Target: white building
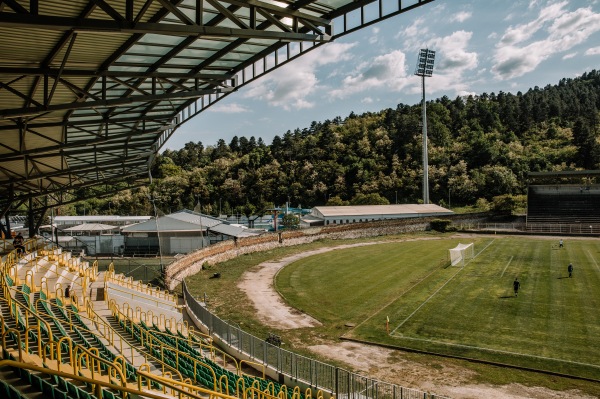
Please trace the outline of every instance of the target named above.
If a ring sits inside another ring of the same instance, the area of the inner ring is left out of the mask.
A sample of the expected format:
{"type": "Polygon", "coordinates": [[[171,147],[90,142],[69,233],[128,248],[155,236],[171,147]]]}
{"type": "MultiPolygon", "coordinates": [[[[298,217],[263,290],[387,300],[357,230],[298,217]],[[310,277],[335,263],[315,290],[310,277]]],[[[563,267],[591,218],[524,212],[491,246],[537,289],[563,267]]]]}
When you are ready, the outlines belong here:
{"type": "Polygon", "coordinates": [[[53,224],[62,230],[62,227],[69,227],[84,224],[104,224],[116,226],[124,226],[147,221],[151,219],[151,216],[131,216],[109,215],[90,215],[86,216],[54,216],[53,220],[53,224]]]}
{"type": "Polygon", "coordinates": [[[319,206],[312,209],[310,216],[314,219],[319,219],[323,221],[322,225],[341,224],[394,219],[442,216],[455,214],[452,211],[434,204],[395,204],[393,205],[369,205],[347,206],[319,206]]]}
{"type": "Polygon", "coordinates": [[[123,250],[125,255],[132,255],[145,253],[149,254],[161,252],[165,254],[189,253],[197,249],[205,247],[214,242],[243,237],[254,236],[264,233],[264,230],[249,229],[245,227],[232,225],[212,216],[201,214],[188,210],[184,210],[167,215],[161,216],[157,219],[151,219],[145,222],[125,227],[121,230],[126,239],[123,250]]]}

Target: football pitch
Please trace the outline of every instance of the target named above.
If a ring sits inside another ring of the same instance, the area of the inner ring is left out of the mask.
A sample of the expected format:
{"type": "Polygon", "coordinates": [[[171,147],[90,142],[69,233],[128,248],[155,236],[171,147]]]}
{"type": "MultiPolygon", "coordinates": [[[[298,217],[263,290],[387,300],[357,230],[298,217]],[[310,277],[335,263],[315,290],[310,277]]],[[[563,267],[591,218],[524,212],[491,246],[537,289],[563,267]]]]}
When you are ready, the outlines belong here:
{"type": "Polygon", "coordinates": [[[600,372],[600,239],[566,239],[564,248],[558,248],[558,239],[525,237],[482,236],[469,239],[447,238],[388,243],[338,250],[300,260],[281,270],[276,279],[277,288],[289,303],[334,328],[342,328],[350,322],[355,327],[344,335],[348,338],[398,347],[583,377],[597,380],[600,372]],[[475,243],[474,258],[465,262],[464,266],[449,266],[448,250],[460,243],[475,243]],[[522,284],[517,297],[513,294],[513,280],[517,277],[522,284]],[[574,267],[573,277],[569,279],[567,267],[570,262],[574,267]]]}

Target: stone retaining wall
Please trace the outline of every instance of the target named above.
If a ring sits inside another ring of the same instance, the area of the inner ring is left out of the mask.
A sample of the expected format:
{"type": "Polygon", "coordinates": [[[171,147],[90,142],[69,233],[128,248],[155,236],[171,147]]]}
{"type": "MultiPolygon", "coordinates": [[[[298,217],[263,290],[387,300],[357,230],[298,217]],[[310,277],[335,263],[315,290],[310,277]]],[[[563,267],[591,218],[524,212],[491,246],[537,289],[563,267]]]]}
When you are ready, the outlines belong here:
{"type": "MultiPolygon", "coordinates": [[[[271,250],[278,247],[306,244],[322,239],[351,239],[391,235],[426,230],[429,226],[430,221],[438,218],[419,218],[386,220],[338,225],[334,225],[305,229],[270,233],[255,237],[248,237],[232,240],[224,241],[196,251],[170,264],[165,271],[165,279],[166,287],[170,290],[174,289],[184,278],[195,274],[200,271],[204,262],[210,265],[223,262],[245,254],[271,250]]],[[[481,222],[486,219],[487,214],[469,214],[444,216],[442,218],[451,220],[455,223],[466,223],[481,222]]]]}

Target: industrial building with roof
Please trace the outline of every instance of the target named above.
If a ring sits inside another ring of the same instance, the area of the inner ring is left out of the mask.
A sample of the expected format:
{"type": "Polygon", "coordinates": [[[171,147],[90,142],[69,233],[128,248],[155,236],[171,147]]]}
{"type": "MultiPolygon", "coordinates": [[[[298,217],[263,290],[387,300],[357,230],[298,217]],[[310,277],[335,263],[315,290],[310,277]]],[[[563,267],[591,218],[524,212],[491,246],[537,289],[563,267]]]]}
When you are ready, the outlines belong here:
{"type": "Polygon", "coordinates": [[[313,221],[316,219],[321,220],[323,225],[352,223],[382,220],[422,217],[443,216],[455,214],[452,211],[434,204],[394,204],[392,205],[368,205],[346,206],[320,206],[313,208],[310,216],[313,221]]]}
{"type": "Polygon", "coordinates": [[[264,230],[252,229],[237,225],[233,225],[220,219],[188,210],[183,210],[171,214],[153,218],[144,222],[123,227],[120,232],[125,236],[124,252],[128,254],[133,253],[155,253],[159,251],[159,243],[162,254],[169,254],[188,253],[216,242],[243,237],[254,236],[264,233],[264,230]]]}

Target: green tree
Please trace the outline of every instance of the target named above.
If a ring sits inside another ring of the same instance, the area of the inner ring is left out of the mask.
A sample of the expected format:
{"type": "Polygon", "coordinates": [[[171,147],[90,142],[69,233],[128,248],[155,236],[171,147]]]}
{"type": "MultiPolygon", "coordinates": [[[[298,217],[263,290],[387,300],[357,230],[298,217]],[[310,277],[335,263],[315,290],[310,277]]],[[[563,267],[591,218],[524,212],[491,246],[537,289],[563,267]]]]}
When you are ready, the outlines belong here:
{"type": "Polygon", "coordinates": [[[326,204],[328,206],[342,206],[349,205],[349,202],[347,201],[343,201],[339,196],[335,196],[329,198],[326,204]]]}
{"type": "Polygon", "coordinates": [[[381,196],[377,193],[365,194],[359,193],[350,200],[350,205],[388,205],[390,201],[381,196]]]}
{"type": "Polygon", "coordinates": [[[295,229],[299,227],[300,220],[299,216],[292,213],[286,213],[282,218],[282,225],[286,227],[288,229],[295,229]]]}

